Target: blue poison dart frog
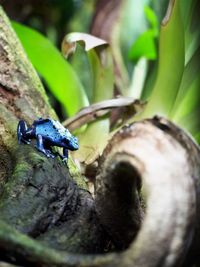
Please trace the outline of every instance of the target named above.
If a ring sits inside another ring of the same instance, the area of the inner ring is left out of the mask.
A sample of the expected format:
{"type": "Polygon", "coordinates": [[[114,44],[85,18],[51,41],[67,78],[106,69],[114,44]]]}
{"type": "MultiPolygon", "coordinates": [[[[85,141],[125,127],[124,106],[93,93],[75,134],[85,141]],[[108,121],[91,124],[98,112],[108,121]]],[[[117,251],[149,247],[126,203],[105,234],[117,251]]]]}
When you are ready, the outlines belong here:
{"type": "Polygon", "coordinates": [[[34,121],[30,127],[27,127],[25,120],[20,120],[18,124],[17,131],[18,141],[19,143],[30,144],[31,139],[36,139],[37,143],[36,144],[36,148],[41,152],[47,156],[53,158],[58,155],[63,159],[68,159],[68,150],[78,150],[79,146],[77,137],[75,137],[70,133],[68,129],[64,128],[59,122],[49,118],[45,119],[40,118],[40,119],[34,121]],[[52,152],[52,146],[63,147],[63,155],[61,155],[57,152],[52,152]]]}

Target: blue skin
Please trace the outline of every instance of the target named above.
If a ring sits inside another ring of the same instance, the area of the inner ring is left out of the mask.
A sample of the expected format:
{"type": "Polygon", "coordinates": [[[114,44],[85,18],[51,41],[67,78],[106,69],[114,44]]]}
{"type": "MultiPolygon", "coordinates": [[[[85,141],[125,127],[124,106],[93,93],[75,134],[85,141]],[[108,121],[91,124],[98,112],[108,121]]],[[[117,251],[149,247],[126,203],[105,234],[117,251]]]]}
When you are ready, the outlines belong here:
{"type": "Polygon", "coordinates": [[[19,121],[17,131],[18,141],[20,145],[22,143],[29,144],[33,138],[37,140],[36,148],[45,155],[49,157],[53,158],[59,155],[63,159],[68,159],[68,150],[74,151],[78,149],[79,147],[78,143],[78,139],[71,134],[68,129],[64,128],[59,122],[52,119],[44,119],[40,118],[39,120],[35,120],[32,125],[28,128],[25,121],[21,120],[19,121]],[[60,155],[57,151],[56,153],[52,151],[52,146],[63,147],[63,155],[60,155]]]}

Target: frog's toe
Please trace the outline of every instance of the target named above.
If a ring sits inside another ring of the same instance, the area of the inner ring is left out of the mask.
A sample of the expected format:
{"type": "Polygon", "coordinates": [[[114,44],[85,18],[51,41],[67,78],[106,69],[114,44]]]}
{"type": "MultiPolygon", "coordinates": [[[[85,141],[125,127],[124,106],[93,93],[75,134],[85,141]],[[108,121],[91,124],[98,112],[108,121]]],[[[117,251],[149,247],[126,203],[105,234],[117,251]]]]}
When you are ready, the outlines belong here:
{"type": "Polygon", "coordinates": [[[46,150],[41,148],[36,145],[35,144],[35,148],[40,152],[44,154],[45,156],[49,158],[50,156],[50,155],[46,150]]]}
{"type": "Polygon", "coordinates": [[[23,143],[24,144],[28,144],[28,146],[31,142],[31,140],[30,139],[26,139],[22,137],[22,135],[19,136],[18,134],[18,142],[19,144],[23,143]]]}
{"type": "Polygon", "coordinates": [[[49,153],[49,157],[54,158],[55,158],[55,155],[51,153],[49,153]]]}
{"type": "Polygon", "coordinates": [[[50,156],[48,157],[55,158],[56,154],[55,156],[54,153],[50,150],[46,149],[46,151],[45,149],[46,153],[50,156]]]}
{"type": "Polygon", "coordinates": [[[31,142],[31,140],[30,139],[26,139],[22,138],[21,141],[24,143],[29,145],[31,142]]]}
{"type": "Polygon", "coordinates": [[[51,152],[50,154],[48,151],[44,150],[44,152],[43,153],[47,156],[45,157],[52,158],[51,152]]]}
{"type": "Polygon", "coordinates": [[[62,160],[62,161],[67,163],[68,162],[68,158],[67,157],[63,157],[62,160]]]}

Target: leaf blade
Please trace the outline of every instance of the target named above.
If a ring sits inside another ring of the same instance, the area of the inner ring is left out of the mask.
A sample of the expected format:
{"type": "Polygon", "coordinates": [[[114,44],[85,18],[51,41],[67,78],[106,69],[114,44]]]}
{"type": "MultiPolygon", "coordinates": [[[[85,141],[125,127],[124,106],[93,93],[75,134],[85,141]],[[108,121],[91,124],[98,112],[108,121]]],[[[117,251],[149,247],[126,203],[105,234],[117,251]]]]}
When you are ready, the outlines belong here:
{"type": "Polygon", "coordinates": [[[143,117],[149,117],[153,116],[157,114],[164,116],[169,116],[178,93],[179,88],[184,68],[184,31],[180,9],[180,1],[176,0],[171,0],[168,9],[167,14],[162,23],[160,35],[159,46],[159,61],[157,77],[155,83],[150,99],[142,116],[143,117]],[[175,37],[178,41],[174,41],[175,37]]]}
{"type": "Polygon", "coordinates": [[[69,115],[73,115],[81,108],[88,105],[88,100],[83,88],[76,74],[68,63],[64,59],[59,52],[50,42],[50,41],[37,31],[15,22],[13,22],[13,26],[29,58],[36,69],[45,80],[48,84],[49,88],[56,98],[62,103],[66,110],[69,115]]]}

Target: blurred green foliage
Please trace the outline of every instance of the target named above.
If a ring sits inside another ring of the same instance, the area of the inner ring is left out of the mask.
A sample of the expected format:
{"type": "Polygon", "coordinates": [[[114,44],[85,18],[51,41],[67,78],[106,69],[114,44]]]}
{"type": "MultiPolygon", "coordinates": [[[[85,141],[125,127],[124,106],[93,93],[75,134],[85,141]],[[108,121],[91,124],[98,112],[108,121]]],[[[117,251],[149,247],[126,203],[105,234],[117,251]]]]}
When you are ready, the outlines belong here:
{"type": "MultiPolygon", "coordinates": [[[[159,1],[151,0],[126,0],[121,2],[119,8],[113,9],[106,19],[106,23],[110,18],[109,34],[105,35],[104,22],[101,22],[103,35],[108,37],[114,59],[115,80],[106,78],[109,72],[101,72],[102,65],[94,61],[95,57],[89,57],[93,52],[86,54],[82,48],[77,49],[78,53],[70,59],[71,66],[63,59],[58,51],[50,43],[47,39],[34,31],[15,24],[15,28],[33,64],[44,79],[52,93],[64,106],[69,115],[73,115],[79,109],[89,103],[105,99],[108,94],[111,99],[110,89],[115,85],[116,91],[122,95],[142,98],[148,100],[148,104],[139,117],[142,118],[157,115],[165,116],[174,121],[192,133],[199,142],[200,130],[200,124],[198,116],[200,112],[200,55],[199,51],[200,45],[200,23],[199,19],[200,9],[200,4],[198,0],[163,0],[159,1]],[[163,14],[167,14],[162,23],[163,14]],[[168,12],[166,12],[168,2],[169,6],[168,12]],[[117,20],[111,20],[116,16],[117,20]],[[113,12],[118,12],[117,16],[113,12]],[[95,95],[101,97],[94,98],[95,95]]],[[[69,29],[88,32],[94,12],[102,12],[95,10],[94,2],[88,1],[70,1],[73,15],[70,15],[62,21],[63,15],[58,19],[59,23],[53,29],[48,25],[43,31],[57,43],[69,29]],[[61,29],[56,28],[61,23],[61,29]],[[79,9],[76,7],[84,7],[79,9]]],[[[95,128],[90,136],[97,130],[95,128]]],[[[102,1],[103,2],[106,6],[107,1],[102,1]]]]}
{"type": "Polygon", "coordinates": [[[145,57],[146,59],[155,60],[157,57],[157,51],[155,39],[158,35],[158,21],[156,16],[154,12],[150,7],[146,6],[145,7],[144,11],[147,19],[150,25],[148,29],[139,36],[135,41],[131,47],[129,51],[129,59],[134,61],[137,62],[140,58],[145,57]]]}
{"type": "Polygon", "coordinates": [[[38,32],[34,30],[22,25],[17,23],[12,23],[13,26],[19,38],[20,39],[27,54],[32,63],[41,76],[43,77],[52,93],[63,105],[68,115],[73,115],[81,108],[88,105],[88,100],[84,90],[80,81],[78,77],[69,63],[65,60],[61,54],[57,49],[48,39],[38,32]]]}

